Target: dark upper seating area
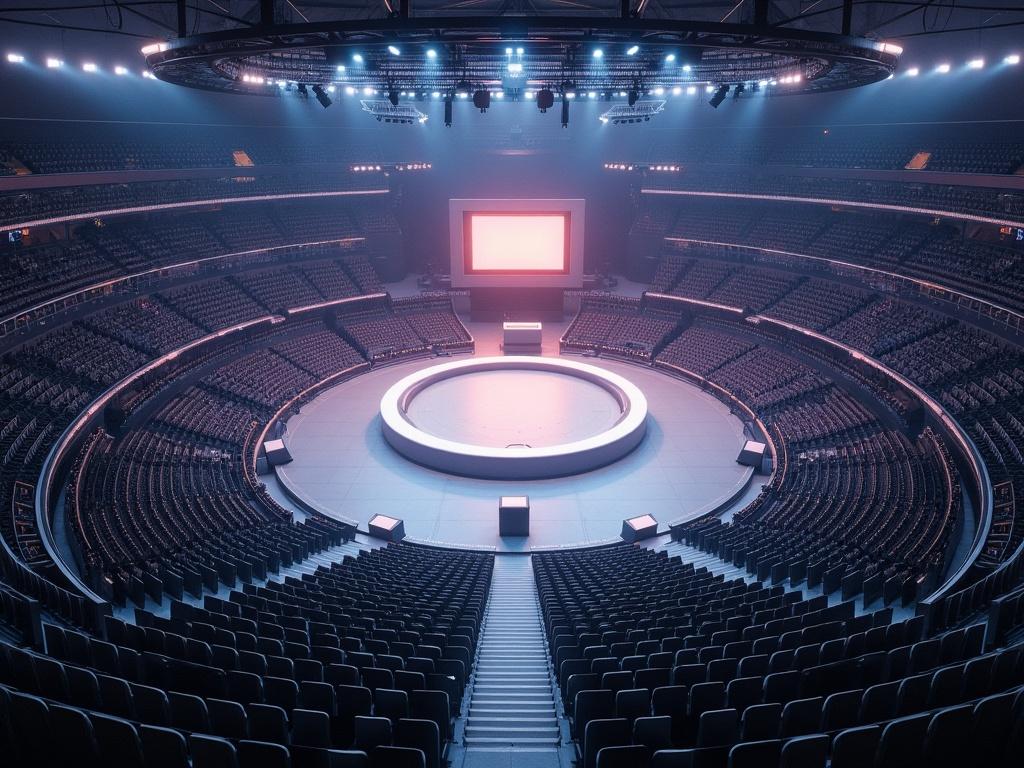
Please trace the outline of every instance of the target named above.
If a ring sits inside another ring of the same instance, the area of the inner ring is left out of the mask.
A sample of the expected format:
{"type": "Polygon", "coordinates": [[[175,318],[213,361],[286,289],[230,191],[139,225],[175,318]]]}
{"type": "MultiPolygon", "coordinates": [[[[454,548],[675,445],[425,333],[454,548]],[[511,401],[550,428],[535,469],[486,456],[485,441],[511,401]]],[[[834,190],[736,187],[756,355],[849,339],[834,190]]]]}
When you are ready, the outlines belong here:
{"type": "Polygon", "coordinates": [[[672,548],[658,552],[624,544],[584,551],[535,554],[533,559],[549,649],[581,766],[677,767],[797,766],[807,768],[913,765],[1010,766],[1024,747],[1024,671],[1021,645],[986,651],[983,623],[932,636],[924,635],[920,618],[892,622],[890,609],[858,615],[852,602],[831,603],[825,598],[714,574],[683,559],[672,548]]]}
{"type": "Polygon", "coordinates": [[[658,135],[648,144],[637,145],[643,161],[655,164],[671,163],[802,166],[828,168],[902,170],[913,164],[921,171],[984,174],[1012,174],[1024,164],[1024,142],[1021,138],[1021,124],[1015,120],[969,124],[819,126],[793,126],[782,129],[763,126],[752,128],[723,126],[712,130],[691,129],[658,135]]]}
{"type": "MultiPolygon", "coordinates": [[[[659,211],[662,225],[657,231],[645,229],[651,219],[641,212],[633,231],[673,238],[729,244],[787,252],[867,267],[942,285],[1018,311],[1024,308],[1020,245],[1014,234],[1001,235],[996,227],[971,233],[952,226],[854,211],[833,211],[808,205],[781,207],[777,204],[717,201],[711,203],[689,200],[672,205],[658,199],[648,206],[659,211]]],[[[768,271],[757,273],[759,279],[740,281],[752,295],[730,296],[729,278],[734,270],[749,270],[750,266],[705,264],[686,257],[710,253],[711,245],[704,248],[669,247],[651,282],[652,289],[742,306],[761,311],[788,286],[775,284],[784,276],[768,271]]],[[[794,259],[779,255],[750,255],[745,261],[794,265],[794,259]]],[[[805,262],[801,269],[814,269],[813,263],[805,262]]]]}

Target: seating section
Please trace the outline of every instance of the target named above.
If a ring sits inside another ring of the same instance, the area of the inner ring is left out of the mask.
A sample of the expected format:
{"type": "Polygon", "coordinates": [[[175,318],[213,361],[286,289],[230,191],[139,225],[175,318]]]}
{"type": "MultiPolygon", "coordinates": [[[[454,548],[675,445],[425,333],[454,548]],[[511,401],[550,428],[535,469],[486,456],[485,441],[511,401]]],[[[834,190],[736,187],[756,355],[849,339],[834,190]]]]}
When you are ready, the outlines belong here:
{"type": "Polygon", "coordinates": [[[798,766],[810,768],[901,765],[1012,765],[1024,740],[1024,670],[1021,645],[983,653],[983,623],[925,638],[920,617],[893,622],[890,609],[857,615],[852,602],[831,603],[823,596],[804,598],[802,593],[743,579],[728,580],[669,553],[622,544],[596,549],[532,555],[549,649],[582,768],[617,766],[672,768],[687,766],[798,766]]]}
{"type": "Polygon", "coordinates": [[[16,764],[48,764],[70,758],[81,764],[193,766],[222,765],[368,766],[388,766],[411,750],[423,766],[442,767],[473,661],[493,565],[491,555],[442,551],[397,543],[376,551],[365,551],[299,577],[244,583],[219,597],[207,596],[201,607],[174,600],[168,617],[138,610],[132,624],[109,616],[103,627],[104,640],[52,624],[44,625],[45,654],[0,642],[0,734],[5,755],[16,764]]]}
{"type": "Polygon", "coordinates": [[[651,359],[665,338],[674,331],[680,319],[667,313],[661,314],[655,311],[642,311],[638,302],[610,296],[606,297],[599,296],[586,298],[573,322],[562,338],[561,345],[564,350],[604,352],[631,358],[651,359]]]}

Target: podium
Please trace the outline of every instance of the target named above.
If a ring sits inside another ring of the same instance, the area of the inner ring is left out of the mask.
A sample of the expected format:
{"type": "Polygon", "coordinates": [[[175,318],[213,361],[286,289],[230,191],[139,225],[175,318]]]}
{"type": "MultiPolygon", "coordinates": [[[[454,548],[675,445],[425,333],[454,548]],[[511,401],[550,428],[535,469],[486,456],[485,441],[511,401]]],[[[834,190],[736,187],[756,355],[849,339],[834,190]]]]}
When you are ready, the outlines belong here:
{"type": "Polygon", "coordinates": [[[502,496],[499,500],[499,536],[529,536],[529,496],[502,496]]]}
{"type": "Polygon", "coordinates": [[[505,354],[539,354],[542,349],[542,335],[543,327],[541,322],[503,322],[503,350],[505,354]]]}

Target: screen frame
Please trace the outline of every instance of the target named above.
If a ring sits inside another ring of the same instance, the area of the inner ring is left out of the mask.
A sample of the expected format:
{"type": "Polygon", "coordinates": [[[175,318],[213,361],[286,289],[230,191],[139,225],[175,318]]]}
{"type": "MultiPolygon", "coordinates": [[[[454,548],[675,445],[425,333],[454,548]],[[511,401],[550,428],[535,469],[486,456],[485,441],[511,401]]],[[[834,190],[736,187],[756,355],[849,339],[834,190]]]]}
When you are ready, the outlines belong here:
{"type": "Polygon", "coordinates": [[[464,274],[468,276],[548,276],[555,275],[560,276],[569,274],[571,258],[570,246],[572,234],[572,211],[566,210],[515,211],[480,210],[464,209],[462,213],[463,249],[463,264],[464,274]],[[478,269],[473,266],[473,220],[474,216],[485,216],[494,218],[541,217],[561,218],[563,222],[562,257],[562,266],[558,269],[478,269]]]}
{"type": "Polygon", "coordinates": [[[584,265],[585,199],[576,198],[450,198],[449,203],[449,231],[451,288],[460,289],[490,288],[499,289],[579,289],[583,287],[584,265]],[[569,236],[565,244],[568,248],[568,270],[564,272],[532,272],[528,274],[516,273],[507,270],[466,273],[464,218],[464,211],[486,214],[525,213],[534,215],[552,213],[569,214],[569,236]]]}

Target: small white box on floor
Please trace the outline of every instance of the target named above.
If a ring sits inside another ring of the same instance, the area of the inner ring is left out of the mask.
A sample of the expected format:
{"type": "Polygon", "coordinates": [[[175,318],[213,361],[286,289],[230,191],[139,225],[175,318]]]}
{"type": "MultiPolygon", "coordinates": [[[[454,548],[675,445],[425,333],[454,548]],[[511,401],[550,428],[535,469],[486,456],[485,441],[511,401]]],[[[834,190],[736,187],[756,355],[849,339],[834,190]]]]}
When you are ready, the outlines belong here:
{"type": "Polygon", "coordinates": [[[541,352],[543,324],[539,322],[503,322],[503,350],[507,353],[537,353],[541,352]]]}
{"type": "Polygon", "coordinates": [[[528,496],[501,496],[499,500],[499,536],[529,536],[529,517],[530,505],[528,496]]]}

